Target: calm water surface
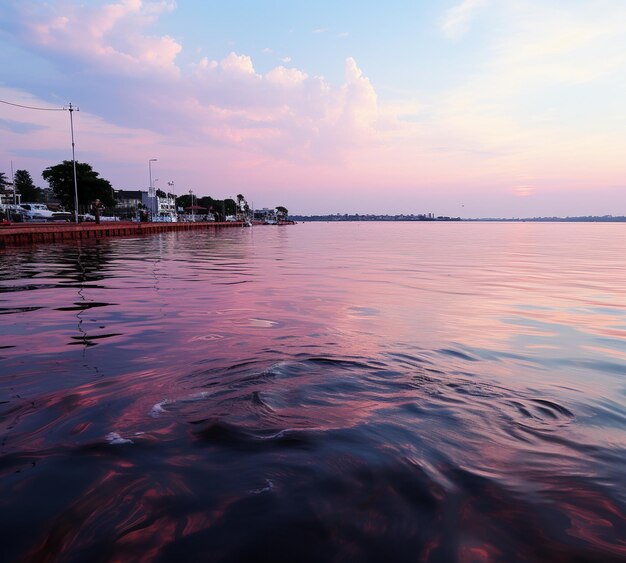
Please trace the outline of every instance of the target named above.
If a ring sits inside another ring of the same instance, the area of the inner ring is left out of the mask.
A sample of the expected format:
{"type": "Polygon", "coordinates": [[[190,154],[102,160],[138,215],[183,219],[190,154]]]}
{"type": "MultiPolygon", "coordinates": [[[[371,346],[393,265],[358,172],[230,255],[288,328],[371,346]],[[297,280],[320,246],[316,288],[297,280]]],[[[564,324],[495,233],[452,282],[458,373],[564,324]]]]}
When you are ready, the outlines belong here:
{"type": "Polygon", "coordinates": [[[625,561],[626,553],[626,227],[618,224],[489,224],[333,223],[187,233],[0,250],[0,559],[67,561],[555,561],[625,561]]]}

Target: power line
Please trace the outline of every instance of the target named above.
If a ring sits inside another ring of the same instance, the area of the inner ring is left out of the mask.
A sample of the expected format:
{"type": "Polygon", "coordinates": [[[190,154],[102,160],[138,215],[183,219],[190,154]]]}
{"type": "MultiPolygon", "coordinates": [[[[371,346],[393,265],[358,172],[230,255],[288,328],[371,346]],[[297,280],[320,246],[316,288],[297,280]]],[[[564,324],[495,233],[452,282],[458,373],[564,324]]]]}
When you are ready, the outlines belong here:
{"type": "Polygon", "coordinates": [[[4,100],[0,100],[0,103],[2,103],[13,106],[28,109],[44,111],[66,111],[66,108],[48,108],[36,107],[18,104],[10,102],[4,100]]]}
{"type": "Polygon", "coordinates": [[[73,111],[79,111],[79,108],[72,105],[72,103],[69,103],[69,107],[57,108],[47,108],[24,105],[11,102],[4,100],[0,100],[1,103],[16,107],[33,110],[46,111],[69,111],[71,132],[72,150],[72,160],[73,170],[75,205],[74,216],[75,214],[75,222],[78,223],[78,191],[75,152],[74,134],[73,121],[73,111]]]}

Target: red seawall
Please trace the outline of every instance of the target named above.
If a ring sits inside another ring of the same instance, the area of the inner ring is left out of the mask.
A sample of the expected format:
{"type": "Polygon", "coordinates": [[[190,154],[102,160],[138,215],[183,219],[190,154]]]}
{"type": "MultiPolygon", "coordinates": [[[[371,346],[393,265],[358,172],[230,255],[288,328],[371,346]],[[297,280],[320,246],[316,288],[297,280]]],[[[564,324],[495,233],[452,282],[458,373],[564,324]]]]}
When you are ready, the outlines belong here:
{"type": "Polygon", "coordinates": [[[57,242],[117,236],[135,236],[175,231],[206,230],[225,228],[242,227],[242,222],[208,222],[186,223],[151,223],[111,222],[97,225],[93,223],[72,224],[68,223],[40,223],[5,225],[0,226],[0,248],[18,245],[57,242]]]}

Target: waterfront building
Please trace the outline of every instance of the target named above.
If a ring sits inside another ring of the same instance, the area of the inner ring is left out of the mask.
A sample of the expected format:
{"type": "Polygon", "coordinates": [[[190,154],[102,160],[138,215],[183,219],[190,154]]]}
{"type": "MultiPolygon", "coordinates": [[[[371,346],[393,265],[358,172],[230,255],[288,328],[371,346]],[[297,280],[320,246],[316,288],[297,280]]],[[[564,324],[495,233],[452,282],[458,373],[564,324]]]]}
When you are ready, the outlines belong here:
{"type": "Polygon", "coordinates": [[[115,198],[117,202],[117,206],[123,208],[131,208],[136,210],[142,202],[142,194],[148,193],[140,190],[124,190],[120,189],[115,191],[115,198]]]}
{"type": "Polygon", "coordinates": [[[264,208],[260,209],[254,210],[254,220],[259,221],[266,223],[275,223],[277,219],[276,216],[276,210],[272,208],[264,208]]]}
{"type": "Polygon", "coordinates": [[[9,184],[3,187],[0,187],[0,204],[5,205],[10,205],[15,204],[19,205],[21,202],[21,194],[15,190],[13,184],[9,184]]]}

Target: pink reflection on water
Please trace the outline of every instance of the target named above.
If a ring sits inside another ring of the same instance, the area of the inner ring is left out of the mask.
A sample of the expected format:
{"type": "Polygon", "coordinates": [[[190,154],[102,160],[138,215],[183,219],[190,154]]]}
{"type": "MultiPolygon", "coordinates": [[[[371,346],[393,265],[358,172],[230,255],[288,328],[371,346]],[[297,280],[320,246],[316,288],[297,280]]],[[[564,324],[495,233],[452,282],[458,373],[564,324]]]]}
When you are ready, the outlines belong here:
{"type": "MultiPolygon", "coordinates": [[[[67,502],[43,524],[33,557],[75,553],[110,537],[112,560],[154,558],[171,543],[229,521],[244,499],[259,494],[284,501],[294,489],[318,522],[339,522],[328,534],[349,553],[359,554],[358,545],[346,536],[344,525],[370,539],[418,534],[431,519],[443,528],[445,518],[437,511],[459,512],[457,557],[461,560],[505,559],[507,534],[550,509],[555,522],[567,521],[568,536],[610,555],[624,556],[619,538],[624,512],[609,490],[571,476],[584,475],[611,483],[617,473],[612,461],[624,445],[623,412],[615,405],[624,353],[621,342],[626,304],[623,266],[614,259],[626,241],[620,230],[577,230],[565,225],[310,225],[216,237],[173,237],[107,242],[92,253],[92,270],[85,270],[86,246],[81,248],[80,269],[62,261],[71,273],[44,273],[41,283],[65,283],[71,274],[72,285],[10,293],[10,348],[1,350],[7,401],[2,404],[3,453],[12,457],[5,474],[34,460],[46,462],[19,474],[13,490],[27,501],[50,465],[91,461],[88,483],[68,492],[67,502]],[[385,471],[389,466],[436,499],[434,513],[395,519],[411,497],[385,471]],[[237,484],[203,497],[208,483],[197,478],[197,467],[208,475],[239,476],[237,484]],[[135,444],[108,445],[104,437],[113,431],[135,444]],[[244,470],[257,464],[267,472],[251,476],[244,470]]],[[[538,527],[526,531],[555,552],[568,541],[557,524],[551,534],[538,527]]],[[[447,545],[440,528],[423,541],[425,558],[447,545]]],[[[48,268],[45,255],[34,258],[48,268]]]]}

